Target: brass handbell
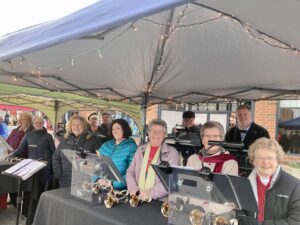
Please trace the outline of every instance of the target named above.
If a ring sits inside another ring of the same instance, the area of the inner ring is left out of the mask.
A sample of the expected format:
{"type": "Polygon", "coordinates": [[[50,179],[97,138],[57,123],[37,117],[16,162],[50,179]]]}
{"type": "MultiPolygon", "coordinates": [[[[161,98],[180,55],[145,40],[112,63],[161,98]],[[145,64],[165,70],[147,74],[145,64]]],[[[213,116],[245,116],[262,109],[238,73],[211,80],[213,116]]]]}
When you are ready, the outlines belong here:
{"type": "Polygon", "coordinates": [[[161,206],[161,212],[164,217],[169,217],[170,211],[169,207],[169,203],[168,202],[164,202],[161,206]]]}
{"type": "Polygon", "coordinates": [[[205,212],[199,209],[193,209],[190,213],[190,221],[192,224],[193,225],[202,225],[204,220],[205,214],[206,216],[205,212]]]}
{"type": "Polygon", "coordinates": [[[128,202],[128,191],[126,190],[119,192],[115,192],[113,188],[111,188],[109,192],[107,194],[104,200],[104,204],[106,208],[111,208],[115,205],[121,202],[126,203],[128,202]]]}
{"type": "Polygon", "coordinates": [[[129,201],[129,202],[132,207],[136,207],[142,203],[145,202],[151,202],[152,199],[150,198],[143,198],[137,195],[131,195],[129,201]]]}
{"type": "Polygon", "coordinates": [[[213,219],[213,225],[231,225],[230,221],[224,217],[222,216],[215,216],[213,219]]]}

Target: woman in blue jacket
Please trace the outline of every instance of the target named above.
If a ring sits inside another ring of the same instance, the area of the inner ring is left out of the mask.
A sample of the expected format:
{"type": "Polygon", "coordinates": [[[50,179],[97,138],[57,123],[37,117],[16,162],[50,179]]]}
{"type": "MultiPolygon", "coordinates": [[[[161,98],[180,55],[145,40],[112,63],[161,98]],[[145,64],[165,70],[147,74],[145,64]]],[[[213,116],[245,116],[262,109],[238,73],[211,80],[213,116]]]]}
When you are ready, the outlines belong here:
{"type": "MultiPolygon", "coordinates": [[[[106,156],[110,157],[119,171],[123,177],[125,181],[126,178],[126,171],[130,164],[133,158],[134,153],[136,152],[137,146],[134,140],[130,136],[132,135],[132,131],[128,123],[123,119],[117,119],[112,122],[112,129],[111,131],[113,139],[104,143],[100,148],[97,153],[97,154],[106,156]]],[[[126,188],[126,182],[120,182],[114,181],[110,182],[110,181],[104,179],[98,178],[97,182],[103,186],[109,187],[113,186],[114,189],[120,190],[126,188]]]]}

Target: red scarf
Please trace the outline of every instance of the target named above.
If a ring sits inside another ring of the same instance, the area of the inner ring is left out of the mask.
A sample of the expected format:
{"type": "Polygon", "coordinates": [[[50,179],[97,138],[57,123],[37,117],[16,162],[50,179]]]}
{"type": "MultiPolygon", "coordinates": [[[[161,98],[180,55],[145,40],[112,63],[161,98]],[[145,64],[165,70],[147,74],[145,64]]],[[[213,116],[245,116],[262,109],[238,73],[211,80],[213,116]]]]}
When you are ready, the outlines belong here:
{"type": "Polygon", "coordinates": [[[159,146],[151,146],[149,155],[147,165],[147,172],[148,170],[148,169],[156,153],[159,148],[159,146]]]}
{"type": "Polygon", "coordinates": [[[215,163],[214,171],[211,172],[217,173],[221,173],[224,162],[225,162],[229,160],[236,160],[235,157],[229,154],[219,154],[221,155],[209,156],[205,156],[199,155],[199,159],[204,162],[207,163],[215,163]]]}
{"type": "Polygon", "coordinates": [[[264,214],[265,200],[265,196],[266,192],[269,188],[271,183],[272,177],[272,175],[269,179],[269,181],[267,185],[264,185],[261,180],[258,174],[256,176],[257,185],[258,203],[258,210],[259,208],[258,219],[259,221],[263,221],[264,219],[264,214]]]}

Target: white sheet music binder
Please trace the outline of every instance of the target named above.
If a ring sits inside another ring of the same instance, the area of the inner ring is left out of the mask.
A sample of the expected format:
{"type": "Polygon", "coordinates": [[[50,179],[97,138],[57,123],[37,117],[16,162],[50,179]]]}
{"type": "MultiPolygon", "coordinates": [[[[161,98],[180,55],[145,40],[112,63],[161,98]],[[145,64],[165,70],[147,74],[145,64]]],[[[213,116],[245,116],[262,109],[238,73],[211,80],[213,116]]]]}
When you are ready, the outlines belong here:
{"type": "Polygon", "coordinates": [[[4,171],[1,173],[3,174],[19,178],[23,180],[27,180],[29,178],[37,172],[43,168],[47,165],[46,162],[39,161],[31,159],[25,159],[20,162],[4,171]]]}

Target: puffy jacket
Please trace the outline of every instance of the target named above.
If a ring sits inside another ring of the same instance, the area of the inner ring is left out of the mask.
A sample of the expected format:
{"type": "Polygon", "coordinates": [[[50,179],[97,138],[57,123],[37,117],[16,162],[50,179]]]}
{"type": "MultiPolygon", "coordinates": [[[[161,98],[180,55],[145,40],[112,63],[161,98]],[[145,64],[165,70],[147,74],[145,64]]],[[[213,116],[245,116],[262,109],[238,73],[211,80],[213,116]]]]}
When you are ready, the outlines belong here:
{"type": "MultiPolygon", "coordinates": [[[[126,171],[129,166],[130,165],[133,158],[134,153],[136,152],[137,146],[135,142],[132,138],[127,138],[117,145],[116,144],[115,139],[108,141],[101,146],[99,150],[99,154],[102,155],[110,157],[119,171],[120,173],[123,177],[125,181],[123,184],[123,182],[113,181],[112,184],[115,190],[116,189],[124,189],[126,186],[126,171]]],[[[94,182],[96,180],[95,178],[99,178],[94,176],[94,182]]]]}

